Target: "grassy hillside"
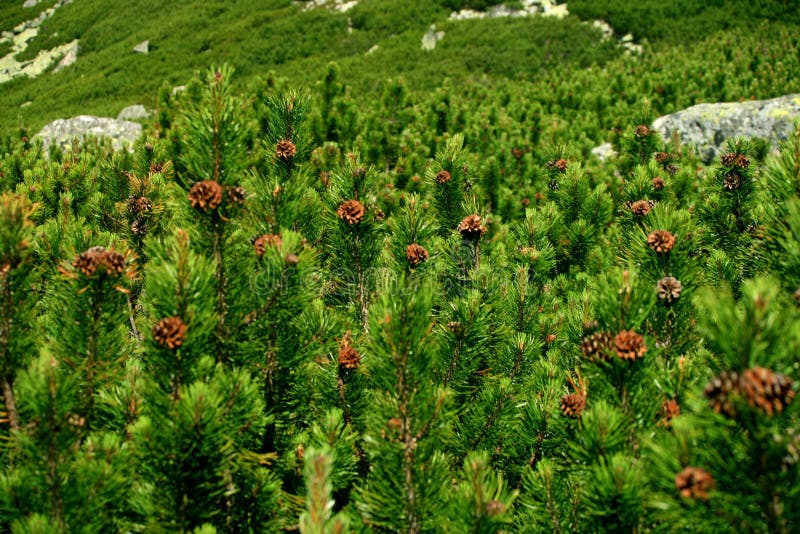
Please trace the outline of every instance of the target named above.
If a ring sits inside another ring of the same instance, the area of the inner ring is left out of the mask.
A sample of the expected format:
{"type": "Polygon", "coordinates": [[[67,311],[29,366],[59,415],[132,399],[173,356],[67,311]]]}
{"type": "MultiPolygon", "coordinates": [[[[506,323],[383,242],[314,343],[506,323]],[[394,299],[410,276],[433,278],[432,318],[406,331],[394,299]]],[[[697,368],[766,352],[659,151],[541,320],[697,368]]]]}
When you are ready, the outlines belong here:
{"type": "MultiPolygon", "coordinates": [[[[560,83],[591,64],[623,72],[627,61],[613,41],[602,41],[599,32],[584,22],[599,18],[609,20],[620,34],[631,32],[637,39],[644,38],[646,47],[641,71],[657,74],[673,48],[715,46],[718,31],[739,32],[749,37],[756,30],[763,45],[779,56],[768,58],[783,63],[797,61],[781,31],[790,31],[798,16],[786,2],[763,2],[755,17],[747,16],[741,1],[729,10],[714,2],[683,1],[679,9],[656,2],[576,2],[568,4],[573,15],[565,19],[541,18],[448,21],[451,8],[469,4],[449,2],[410,2],[406,0],[364,0],[345,14],[327,9],[302,10],[302,2],[227,0],[203,2],[177,0],[166,10],[158,0],[122,3],[111,0],[79,0],[60,8],[18,59],[31,59],[42,50],[80,39],[79,62],[57,74],[47,73],[35,79],[19,78],[3,85],[0,97],[0,128],[14,128],[20,122],[34,131],[52,119],[84,113],[115,116],[122,107],[139,102],[153,108],[159,87],[183,84],[198,70],[226,62],[236,67],[240,84],[252,83],[272,72],[295,87],[307,87],[322,79],[327,62],[337,61],[354,97],[368,98],[379,82],[402,75],[413,93],[421,94],[441,86],[444,81],[493,83],[505,80],[560,83]],[[423,33],[434,23],[447,34],[434,51],[426,52],[419,47],[423,33]],[[142,40],[150,40],[150,54],[135,54],[131,49],[142,40]]],[[[19,1],[0,10],[0,28],[9,28],[53,4],[49,1],[24,11],[19,1]]],[[[766,89],[737,96],[767,96],[766,89]]],[[[712,99],[724,97],[721,93],[707,95],[712,99]]],[[[714,65],[704,64],[699,70],[707,70],[714,65]]]]}

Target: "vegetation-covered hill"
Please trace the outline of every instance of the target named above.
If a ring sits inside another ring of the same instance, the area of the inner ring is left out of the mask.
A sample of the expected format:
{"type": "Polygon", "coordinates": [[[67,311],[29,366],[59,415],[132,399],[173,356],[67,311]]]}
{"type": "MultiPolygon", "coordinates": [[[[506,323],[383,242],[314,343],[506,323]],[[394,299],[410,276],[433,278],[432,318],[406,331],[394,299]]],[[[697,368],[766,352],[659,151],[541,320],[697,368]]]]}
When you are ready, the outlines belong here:
{"type": "MultiPolygon", "coordinates": [[[[0,532],[452,532],[793,532],[800,528],[798,357],[800,336],[800,132],[771,154],[762,139],[734,139],[710,166],[675,139],[661,139],[649,125],[653,117],[700,101],[762,98],[799,91],[797,15],[790,2],[576,2],[569,17],[450,21],[450,9],[485,6],[485,2],[364,0],[344,14],[281,2],[173,2],[169,14],[156,2],[75,1],[60,7],[25,54],[80,38],[80,61],[61,72],[4,84],[0,153],[0,532]],[[132,152],[114,152],[102,143],[75,144],[72,150],[44,149],[29,134],[52,117],[84,113],[109,114],[137,101],[157,109],[132,152]],[[585,21],[600,17],[641,39],[642,56],[628,54],[585,21]],[[432,22],[446,34],[433,51],[421,51],[419,41],[432,22]],[[601,140],[611,140],[619,154],[603,163],[587,154],[601,140]],[[135,56],[130,48],[148,38],[151,53],[135,56]]],[[[0,12],[4,27],[25,18],[21,7],[5,5],[0,12]]]]}

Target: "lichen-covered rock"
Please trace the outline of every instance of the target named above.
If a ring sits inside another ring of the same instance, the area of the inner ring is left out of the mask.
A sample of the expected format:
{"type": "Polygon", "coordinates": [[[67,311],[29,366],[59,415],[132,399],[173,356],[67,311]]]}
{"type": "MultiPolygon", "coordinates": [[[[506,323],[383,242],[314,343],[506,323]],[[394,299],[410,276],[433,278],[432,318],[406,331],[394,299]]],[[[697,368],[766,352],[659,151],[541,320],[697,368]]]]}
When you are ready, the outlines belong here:
{"type": "Polygon", "coordinates": [[[427,51],[435,49],[437,42],[444,38],[445,32],[443,31],[436,31],[435,25],[431,25],[428,31],[423,35],[422,40],[422,49],[427,51]]]}
{"type": "Polygon", "coordinates": [[[144,106],[139,104],[128,106],[121,110],[117,117],[117,120],[125,121],[126,120],[133,120],[146,119],[150,117],[150,114],[144,106]]]}
{"type": "Polygon", "coordinates": [[[87,116],[83,115],[69,119],[58,119],[45,126],[35,137],[41,139],[46,148],[53,144],[63,148],[69,147],[74,139],[83,139],[89,137],[96,137],[110,139],[112,146],[116,151],[125,148],[130,148],[133,144],[142,134],[142,125],[137,123],[104,117],[87,116]]]}
{"type": "Polygon", "coordinates": [[[775,149],[779,140],[787,139],[793,129],[794,120],[800,119],[800,94],[793,94],[766,100],[724,103],[699,104],[678,112],[658,118],[653,122],[653,127],[663,138],[668,139],[675,133],[679,135],[682,142],[696,147],[698,154],[706,163],[710,163],[724,147],[727,139],[735,137],[757,137],[767,139],[775,149]]]}

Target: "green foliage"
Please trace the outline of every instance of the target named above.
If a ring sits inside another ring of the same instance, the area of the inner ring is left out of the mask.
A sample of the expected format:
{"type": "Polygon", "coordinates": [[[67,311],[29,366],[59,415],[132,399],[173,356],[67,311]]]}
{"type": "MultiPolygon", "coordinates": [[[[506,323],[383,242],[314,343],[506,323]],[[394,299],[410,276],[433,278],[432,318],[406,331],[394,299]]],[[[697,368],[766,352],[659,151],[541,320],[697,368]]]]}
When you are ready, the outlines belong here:
{"type": "MultiPolygon", "coordinates": [[[[86,76],[101,99],[127,63],[141,63],[106,106],[161,86],[156,120],[129,154],[95,141],[47,151],[16,127],[0,139],[0,530],[12,532],[92,531],[273,532],[399,531],[403,532],[794,531],[798,524],[797,327],[800,218],[797,132],[772,155],[763,140],[734,139],[716,163],[706,166],[677,139],[660,140],[649,126],[653,116],[700,101],[788,93],[799,70],[793,29],[773,21],[730,21],[728,33],[698,34],[678,48],[665,36],[633,58],[576,18],[448,21],[450,4],[373,0],[342,14],[275,0],[254,11],[247,2],[176,3],[186,29],[164,19],[157,35],[132,34],[104,50],[120,23],[114,16],[99,18],[104,2],[67,4],[45,26],[31,51],[75,35],[86,41],[84,60],[108,71],[109,82],[86,76]],[[148,63],[177,55],[177,42],[193,47],[186,62],[167,75],[148,63]],[[199,67],[221,62],[236,49],[236,77],[228,64],[196,75],[179,94],[169,89],[199,67]],[[433,51],[420,51],[419,38],[434,22],[446,35],[433,51]],[[601,140],[611,140],[620,155],[603,163],[587,155],[601,140]],[[122,53],[144,37],[154,46],[148,57],[122,53]]],[[[3,100],[23,99],[32,86],[45,88],[30,117],[43,121],[50,86],[75,81],[75,99],[86,95],[81,61],[71,71],[5,84],[3,100]]],[[[718,6],[685,2],[687,27],[719,29],[718,6]]],[[[118,9],[146,24],[160,13],[146,2],[118,9]]],[[[625,5],[616,16],[633,24],[643,9],[625,5]]],[[[672,27],[649,5],[653,32],[672,27]]],[[[773,2],[758,6],[762,13],[785,13],[773,2]]],[[[69,110],[71,95],[48,111],[69,110]]]]}

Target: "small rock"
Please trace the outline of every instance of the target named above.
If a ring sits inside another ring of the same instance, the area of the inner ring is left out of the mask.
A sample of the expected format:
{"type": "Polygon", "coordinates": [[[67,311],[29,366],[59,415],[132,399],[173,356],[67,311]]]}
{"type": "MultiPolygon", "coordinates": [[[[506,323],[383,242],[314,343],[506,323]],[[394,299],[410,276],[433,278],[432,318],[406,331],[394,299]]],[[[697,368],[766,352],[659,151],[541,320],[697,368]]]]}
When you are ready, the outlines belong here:
{"type": "Polygon", "coordinates": [[[24,5],[23,3],[23,8],[31,8],[36,6],[41,0],[25,0],[24,5]]]}
{"type": "Polygon", "coordinates": [[[98,137],[110,139],[113,149],[118,150],[125,148],[129,149],[142,134],[142,124],[126,121],[120,121],[112,118],[89,116],[79,116],[69,119],[59,119],[45,126],[35,137],[42,139],[44,146],[48,147],[53,144],[67,149],[75,138],[82,139],[89,137],[98,137]]]}
{"type": "Polygon", "coordinates": [[[133,52],[143,54],[148,54],[149,52],[149,40],[146,40],[138,44],[133,48],[133,52]]]}
{"type": "Polygon", "coordinates": [[[142,105],[137,104],[126,107],[120,111],[117,117],[117,120],[131,120],[146,119],[151,116],[147,109],[142,105]]]}
{"type": "Polygon", "coordinates": [[[373,53],[379,49],[379,45],[377,44],[375,44],[364,54],[369,55],[373,53]]]}
{"type": "Polygon", "coordinates": [[[172,97],[183,92],[187,89],[187,85],[180,85],[172,88],[171,93],[172,97]]]}
{"type": "Polygon", "coordinates": [[[616,152],[613,148],[612,144],[607,142],[595,147],[590,152],[595,156],[601,161],[605,161],[615,156],[616,156],[616,152]]]}
{"type": "Polygon", "coordinates": [[[77,60],[79,50],[79,46],[76,42],[67,52],[54,69],[54,72],[58,72],[68,66],[74,64],[77,60]]]}
{"type": "Polygon", "coordinates": [[[25,108],[31,105],[32,105],[33,102],[31,101],[27,101],[23,103],[18,107],[23,108],[25,108]]]}
{"type": "Polygon", "coordinates": [[[431,50],[435,49],[437,42],[441,40],[444,37],[445,33],[444,31],[436,31],[435,25],[431,25],[428,31],[422,38],[422,50],[431,50]]]}

